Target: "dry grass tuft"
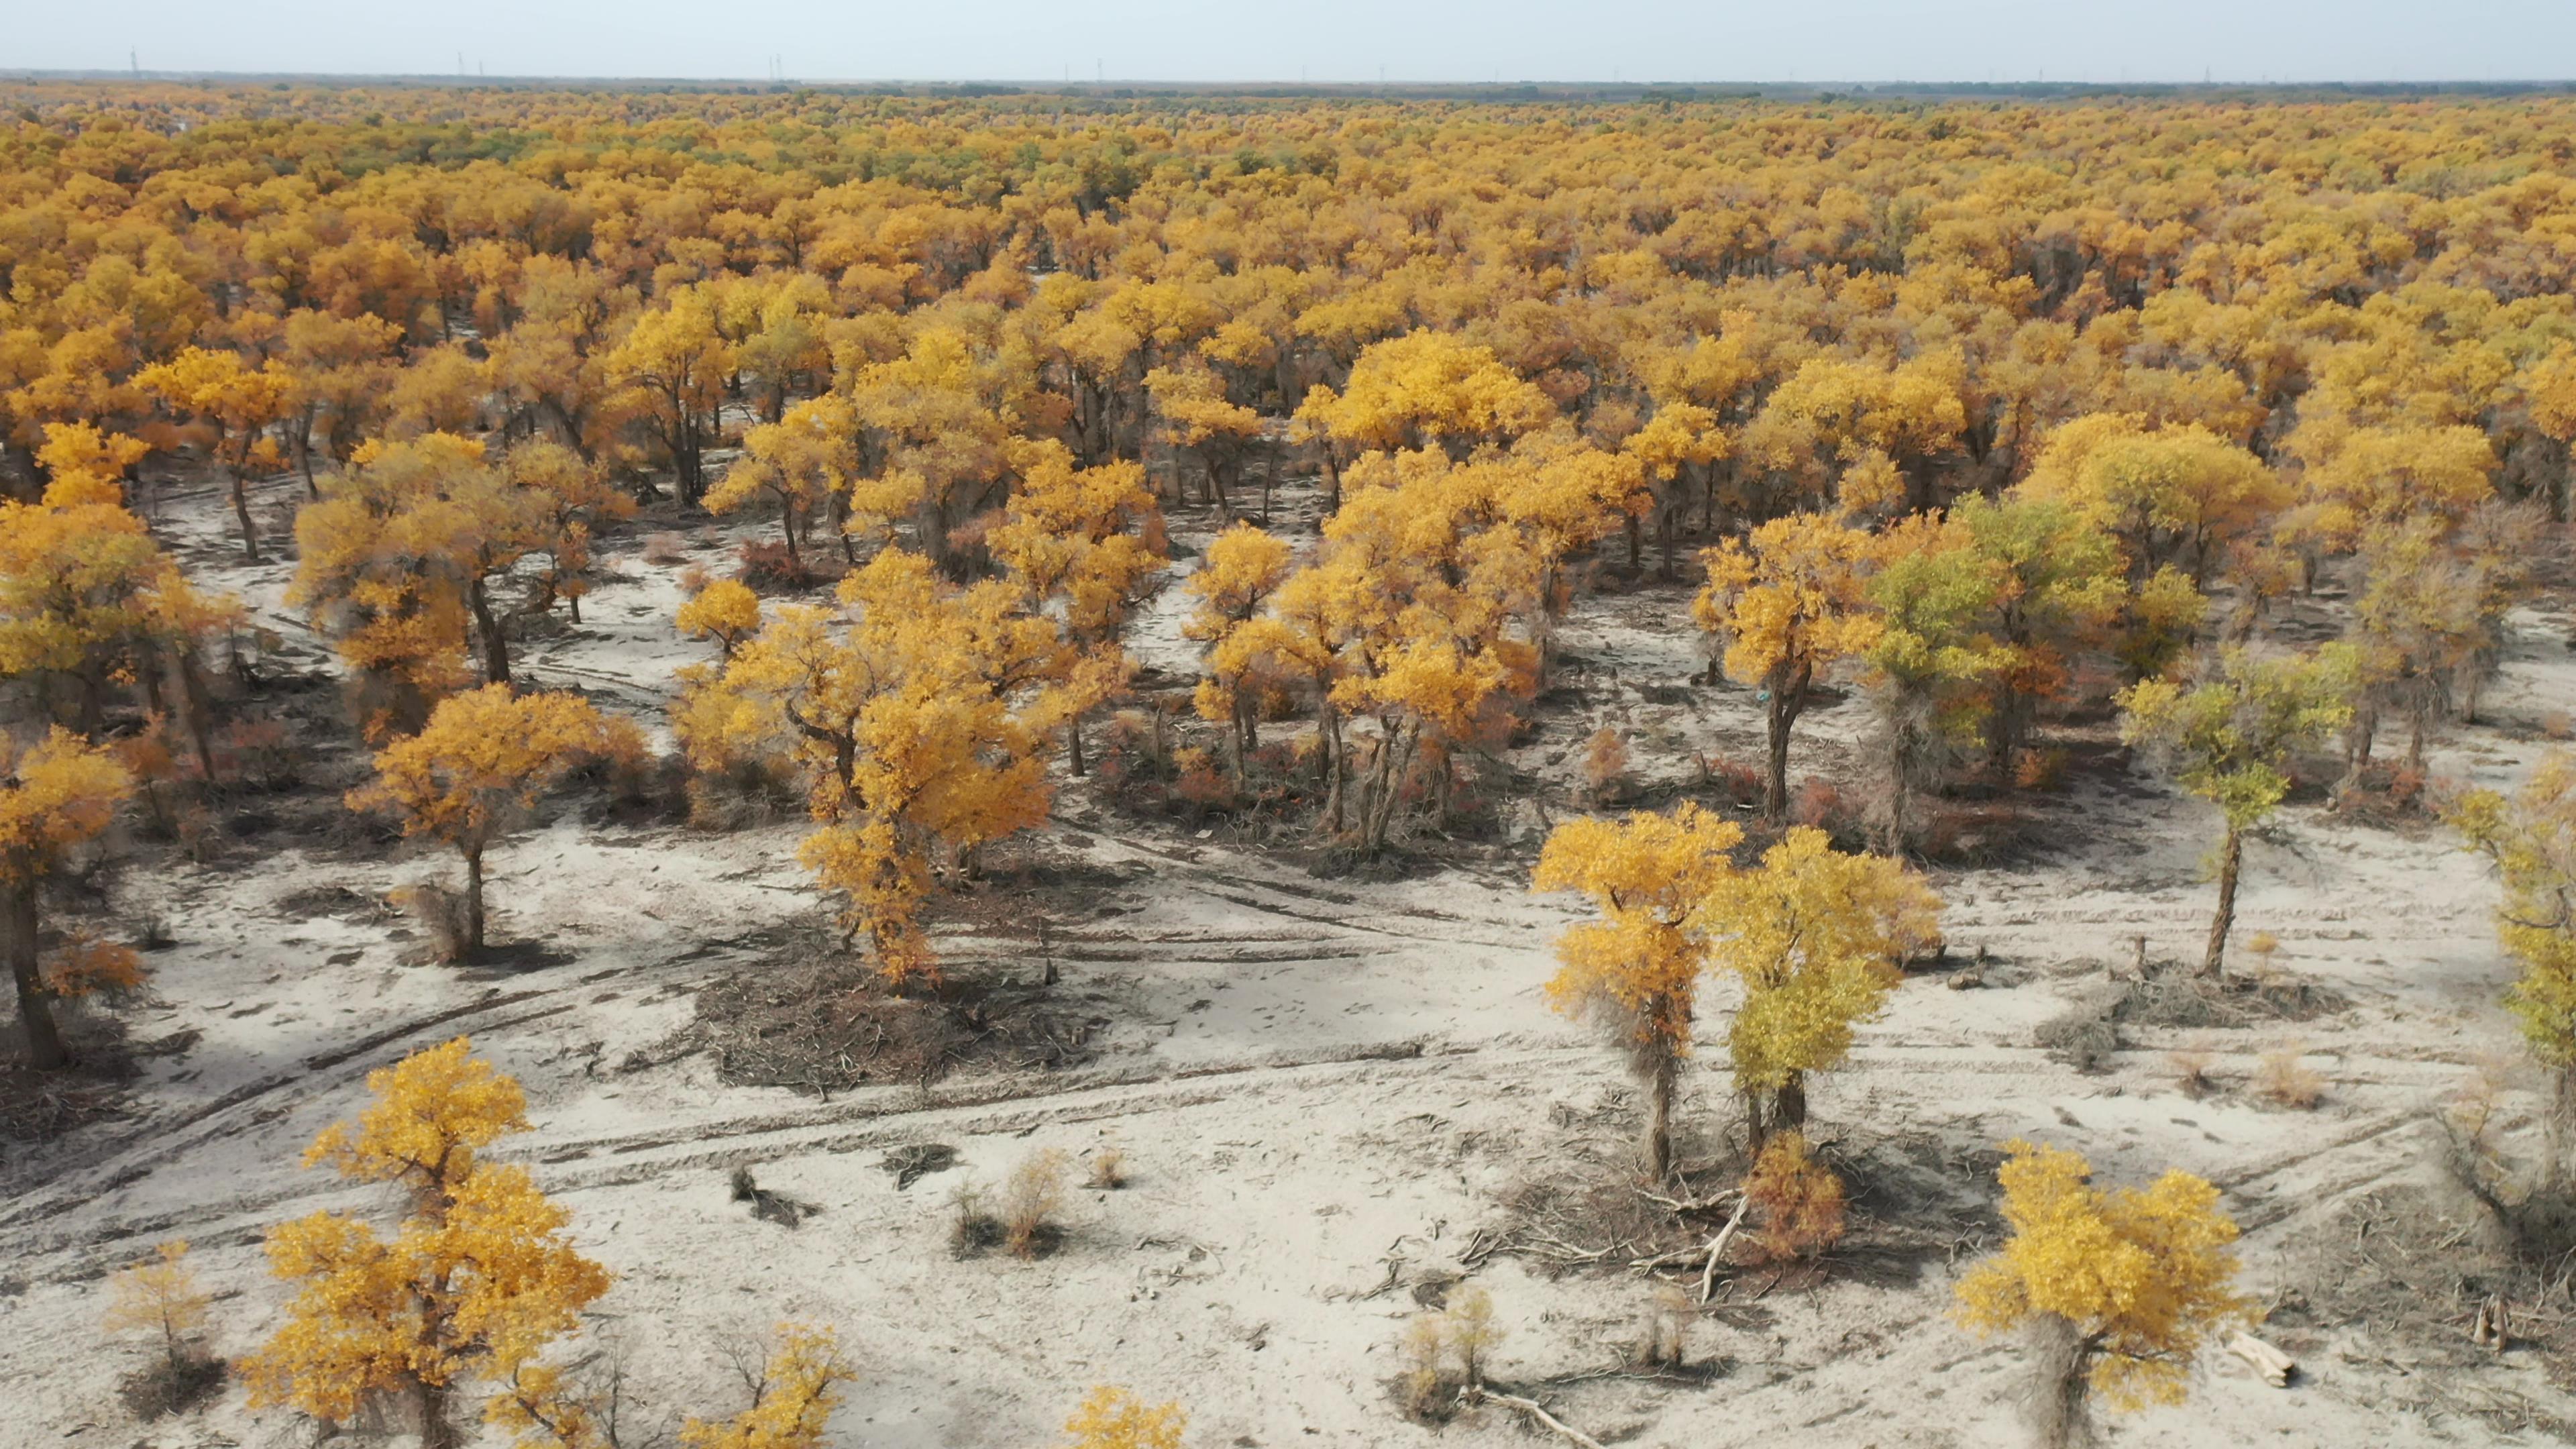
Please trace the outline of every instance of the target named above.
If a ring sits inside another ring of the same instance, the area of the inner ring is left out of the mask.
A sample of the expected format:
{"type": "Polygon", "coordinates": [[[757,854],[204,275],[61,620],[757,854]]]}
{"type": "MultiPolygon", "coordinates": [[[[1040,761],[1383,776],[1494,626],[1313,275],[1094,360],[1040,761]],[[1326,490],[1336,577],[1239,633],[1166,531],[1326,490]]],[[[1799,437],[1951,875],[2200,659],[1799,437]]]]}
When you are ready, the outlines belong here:
{"type": "Polygon", "coordinates": [[[2206,1050],[2184,1049],[2168,1053],[2166,1060],[2174,1075],[2177,1089],[2190,1098],[2197,1100],[2212,1094],[2217,1088],[2210,1074],[2212,1054],[2206,1050]]]}
{"type": "Polygon", "coordinates": [[[1040,1256],[1052,1249],[1062,1232],[1054,1221],[1064,1202],[1068,1155],[1057,1149],[1046,1149],[1031,1154],[1018,1165],[1004,1184],[997,1208],[1004,1247],[1018,1257],[1040,1256]]]}
{"type": "Polygon", "coordinates": [[[421,883],[397,888],[389,896],[391,903],[413,918],[427,936],[429,958],[436,963],[453,964],[464,959],[468,937],[464,895],[434,883],[421,883]]]}
{"type": "Polygon", "coordinates": [[[1114,1146],[1099,1148],[1092,1156],[1090,1172],[1086,1182],[1087,1187],[1097,1190],[1115,1190],[1125,1187],[1127,1180],[1124,1169],[1124,1155],[1122,1150],[1114,1146]]]}
{"type": "Polygon", "coordinates": [[[2264,1055],[2253,1082],[2255,1092],[2262,1099],[2285,1109],[2305,1111],[2315,1109],[2323,1101],[2326,1085],[2323,1075],[2301,1064],[2302,1043],[2292,1042],[2264,1055]]]}

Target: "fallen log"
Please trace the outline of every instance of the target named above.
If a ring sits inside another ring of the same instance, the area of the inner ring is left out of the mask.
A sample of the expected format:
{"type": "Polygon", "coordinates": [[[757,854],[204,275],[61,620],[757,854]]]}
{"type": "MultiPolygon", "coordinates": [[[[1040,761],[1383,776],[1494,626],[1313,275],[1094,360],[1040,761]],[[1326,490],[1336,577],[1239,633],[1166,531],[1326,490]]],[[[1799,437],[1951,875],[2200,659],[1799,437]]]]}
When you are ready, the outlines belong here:
{"type": "Polygon", "coordinates": [[[1471,1385],[1461,1390],[1461,1398],[1469,1402],[1491,1402],[1513,1409],[1584,1449],[1607,1449],[1599,1441],[1557,1419],[1534,1400],[1494,1391],[1479,1385],[1471,1385]]]}
{"type": "Polygon", "coordinates": [[[2296,1371],[2295,1361],[2274,1346],[2243,1332],[2237,1332],[2227,1344],[2229,1350],[2249,1363],[2274,1387],[2287,1387],[2291,1377],[2296,1371]]]}
{"type": "Polygon", "coordinates": [[[1707,1255],[1700,1282],[1699,1300],[1703,1305],[1710,1301],[1713,1291],[1714,1275],[1728,1245],[1741,1226],[1749,1205],[1749,1198],[1739,1198],[1729,1220],[1708,1246],[1707,1255]]]}

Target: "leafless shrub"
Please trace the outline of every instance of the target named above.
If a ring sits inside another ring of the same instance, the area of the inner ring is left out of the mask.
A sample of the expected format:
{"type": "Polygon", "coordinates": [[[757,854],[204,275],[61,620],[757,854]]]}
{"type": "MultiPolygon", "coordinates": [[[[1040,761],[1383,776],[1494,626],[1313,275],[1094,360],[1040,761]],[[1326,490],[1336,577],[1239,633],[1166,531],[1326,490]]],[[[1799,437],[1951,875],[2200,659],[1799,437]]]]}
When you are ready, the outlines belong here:
{"type": "Polygon", "coordinates": [[[647,536],[644,542],[642,556],[645,562],[660,566],[679,565],[687,560],[686,545],[680,535],[670,532],[657,532],[647,536]]]}
{"type": "Polygon", "coordinates": [[[1090,1172],[1085,1185],[1097,1190],[1118,1190],[1126,1185],[1123,1150],[1114,1146],[1107,1146],[1099,1149],[1092,1155],[1090,1172]]]}
{"type": "Polygon", "coordinates": [[[2197,1049],[2181,1049],[2167,1053],[2166,1061],[2174,1076],[2176,1088],[2185,1096],[2195,1100],[2206,1097],[2216,1090],[2216,1084],[2210,1074],[2213,1058],[2209,1051],[2197,1049]]]}
{"type": "Polygon", "coordinates": [[[2035,1043],[2079,1071],[2090,1073],[2106,1069],[2121,1045],[2114,1015],[2118,999],[2095,996],[2040,1024],[2035,1031],[2035,1043]]]}
{"type": "Polygon", "coordinates": [[[751,1203],[753,1217],[793,1229],[798,1227],[804,1219],[819,1212],[818,1207],[758,1186],[749,1167],[741,1166],[734,1169],[730,1178],[730,1194],[733,1201],[751,1203]]]}
{"type": "Polygon", "coordinates": [[[1688,1331],[1697,1315],[1689,1295],[1677,1285],[1665,1284],[1658,1286],[1643,1318],[1642,1330],[1635,1354],[1636,1366],[1649,1369],[1680,1368],[1685,1366],[1688,1331]]]}
{"type": "Polygon", "coordinates": [[[950,1242],[953,1257],[964,1258],[978,1255],[1003,1242],[1005,1234],[1001,1222],[992,1212],[981,1185],[970,1180],[959,1184],[950,1198],[951,1219],[950,1242]]]}
{"type": "Polygon", "coordinates": [[[2301,1063],[2302,1043],[2292,1042],[2263,1055],[2253,1083],[2256,1094],[2273,1105],[2292,1110],[2313,1110],[2322,1101],[2326,1085],[2324,1077],[2301,1063]]]}
{"type": "Polygon", "coordinates": [[[430,958],[437,963],[455,963],[463,958],[469,936],[463,895],[438,884],[425,882],[400,887],[391,893],[390,902],[413,918],[428,937],[430,958]]]}
{"type": "Polygon", "coordinates": [[[1607,803],[1616,798],[1623,784],[1630,762],[1627,746],[1616,730],[1606,725],[1596,731],[1589,740],[1583,770],[1585,784],[1596,803],[1607,803]]]}
{"type": "Polygon", "coordinates": [[[1004,1246],[1018,1257],[1040,1256],[1050,1249],[1061,1233],[1054,1221],[1063,1204],[1068,1162],[1065,1152],[1057,1149],[1046,1149],[1031,1154],[1018,1165],[1004,1184],[999,1204],[1004,1246]]]}

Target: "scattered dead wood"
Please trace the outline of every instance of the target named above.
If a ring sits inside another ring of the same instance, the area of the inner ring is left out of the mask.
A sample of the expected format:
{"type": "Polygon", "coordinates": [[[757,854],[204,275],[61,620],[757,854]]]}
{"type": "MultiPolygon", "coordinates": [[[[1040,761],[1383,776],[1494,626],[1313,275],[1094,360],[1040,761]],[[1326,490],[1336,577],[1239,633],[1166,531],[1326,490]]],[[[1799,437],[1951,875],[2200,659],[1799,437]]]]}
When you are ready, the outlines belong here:
{"type": "Polygon", "coordinates": [[[1490,1402],[1512,1409],[1570,1442],[1588,1449],[1607,1449],[1601,1442],[1557,1419],[1535,1400],[1500,1392],[1478,1385],[1470,1385],[1461,1390],[1461,1402],[1467,1404],[1490,1402]]]}
{"type": "Polygon", "coordinates": [[[1710,1242],[1699,1285],[1698,1299],[1703,1305],[1709,1302],[1713,1294],[1715,1274],[1728,1246],[1741,1227],[1749,1206],[1750,1198],[1740,1193],[1733,1211],[1724,1227],[1710,1242]]]}
{"type": "Polygon", "coordinates": [[[2227,1346],[2230,1351],[2250,1364],[2274,1387],[2286,1388],[2296,1371],[2295,1361],[2276,1347],[2247,1333],[2239,1332],[2232,1336],[2227,1346]]]}

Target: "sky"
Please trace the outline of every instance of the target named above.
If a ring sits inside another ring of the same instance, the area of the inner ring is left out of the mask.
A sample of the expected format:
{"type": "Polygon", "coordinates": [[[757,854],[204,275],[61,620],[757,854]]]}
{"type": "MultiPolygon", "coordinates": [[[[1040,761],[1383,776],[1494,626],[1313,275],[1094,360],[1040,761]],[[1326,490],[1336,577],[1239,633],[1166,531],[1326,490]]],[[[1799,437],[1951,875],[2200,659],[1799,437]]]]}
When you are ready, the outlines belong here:
{"type": "Polygon", "coordinates": [[[2576,78],[2576,0],[1526,0],[1313,0],[1268,4],[1133,0],[538,0],[25,0],[0,35],[0,69],[124,69],[131,55],[145,71],[709,78],[851,80],[1469,82],[1535,80],[1660,82],[1783,81],[2402,81],[2576,78]]]}

